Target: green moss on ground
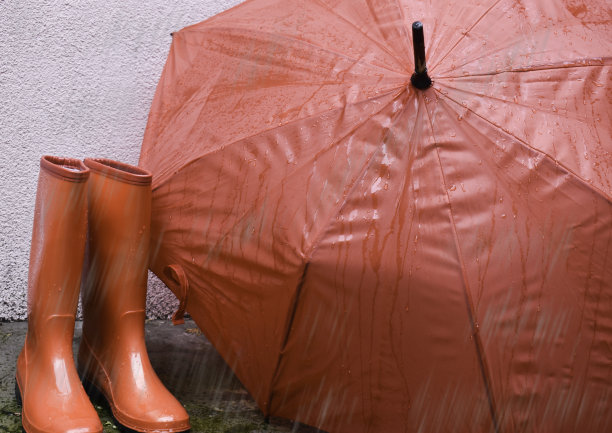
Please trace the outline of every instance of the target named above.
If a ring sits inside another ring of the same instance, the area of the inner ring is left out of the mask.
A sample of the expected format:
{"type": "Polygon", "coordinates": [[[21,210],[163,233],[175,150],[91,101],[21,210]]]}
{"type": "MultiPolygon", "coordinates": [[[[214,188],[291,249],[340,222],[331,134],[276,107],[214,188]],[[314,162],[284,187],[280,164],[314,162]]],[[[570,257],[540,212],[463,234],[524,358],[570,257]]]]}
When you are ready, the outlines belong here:
{"type": "Polygon", "coordinates": [[[22,433],[21,424],[21,408],[17,404],[17,402],[13,400],[14,401],[5,401],[1,403],[0,408],[0,431],[8,433],[22,433]]]}
{"type": "Polygon", "coordinates": [[[237,433],[266,432],[274,432],[279,431],[274,429],[267,429],[262,419],[257,420],[258,414],[251,411],[246,411],[229,412],[219,408],[212,408],[204,404],[192,402],[185,404],[186,409],[190,415],[190,420],[192,427],[192,432],[213,433],[237,433]]]}

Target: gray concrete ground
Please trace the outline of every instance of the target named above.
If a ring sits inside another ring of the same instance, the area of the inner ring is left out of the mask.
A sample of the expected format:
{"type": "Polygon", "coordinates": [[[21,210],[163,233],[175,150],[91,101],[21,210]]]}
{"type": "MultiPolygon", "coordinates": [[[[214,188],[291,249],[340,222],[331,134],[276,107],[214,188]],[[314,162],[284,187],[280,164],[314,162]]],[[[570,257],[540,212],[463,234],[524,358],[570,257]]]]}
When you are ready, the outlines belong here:
{"type": "MultiPolygon", "coordinates": [[[[146,340],[151,361],[160,378],[171,392],[180,400],[190,414],[193,433],[255,433],[272,432],[315,433],[319,430],[286,420],[273,418],[267,423],[253,400],[214,348],[199,331],[193,321],[187,320],[185,325],[173,326],[169,321],[147,321],[146,326],[146,340]]],[[[27,322],[0,323],[0,432],[21,432],[20,408],[14,399],[14,375],[16,359],[22,346],[27,328],[27,322]]],[[[108,409],[102,406],[96,406],[104,427],[104,432],[118,432],[108,409]]],[[[77,322],[73,344],[75,354],[81,337],[81,322],[77,322]]]]}

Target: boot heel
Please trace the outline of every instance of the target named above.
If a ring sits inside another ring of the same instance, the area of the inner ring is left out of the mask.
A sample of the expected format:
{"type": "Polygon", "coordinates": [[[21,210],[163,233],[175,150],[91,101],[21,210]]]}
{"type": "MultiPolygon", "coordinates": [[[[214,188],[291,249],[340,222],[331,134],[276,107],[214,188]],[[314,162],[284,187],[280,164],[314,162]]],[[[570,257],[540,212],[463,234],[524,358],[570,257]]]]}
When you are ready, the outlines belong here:
{"type": "Polygon", "coordinates": [[[19,406],[22,406],[22,399],[21,394],[17,381],[15,381],[15,398],[19,406]]]}
{"type": "Polygon", "coordinates": [[[87,378],[82,377],[81,379],[83,387],[93,404],[108,406],[108,402],[102,392],[91,382],[86,379],[87,378]]]}

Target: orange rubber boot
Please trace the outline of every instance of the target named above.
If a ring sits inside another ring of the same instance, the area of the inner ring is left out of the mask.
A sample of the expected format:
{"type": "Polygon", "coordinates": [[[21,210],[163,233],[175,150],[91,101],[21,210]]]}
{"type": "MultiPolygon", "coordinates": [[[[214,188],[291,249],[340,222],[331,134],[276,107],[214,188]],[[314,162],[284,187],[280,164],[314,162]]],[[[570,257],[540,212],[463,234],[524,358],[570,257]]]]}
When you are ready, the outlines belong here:
{"type": "Polygon", "coordinates": [[[91,432],[102,432],[102,425],[80,382],[74,363],[72,344],[79,295],[87,229],[87,182],[89,171],[80,160],[45,156],[41,158],[36,200],[30,258],[28,285],[28,329],[24,346],[17,360],[16,381],[16,395],[22,406],[22,426],[27,433],[91,432]]]}
{"type": "Polygon", "coordinates": [[[163,385],[151,366],[145,345],[144,331],[147,273],[150,239],[151,173],[137,167],[105,159],[86,159],[85,164],[90,170],[88,201],[89,234],[83,285],[83,334],[78,357],[78,364],[86,389],[99,392],[106,398],[117,421],[126,428],[142,432],[177,432],[189,430],[189,417],[185,410],[163,385]]]}

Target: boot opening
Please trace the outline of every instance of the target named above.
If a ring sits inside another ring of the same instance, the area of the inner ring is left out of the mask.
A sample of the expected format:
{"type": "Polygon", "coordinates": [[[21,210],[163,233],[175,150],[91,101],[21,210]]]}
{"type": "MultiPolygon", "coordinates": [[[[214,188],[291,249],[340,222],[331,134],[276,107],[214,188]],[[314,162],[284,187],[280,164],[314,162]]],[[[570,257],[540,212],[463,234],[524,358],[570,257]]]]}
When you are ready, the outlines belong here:
{"type": "Polygon", "coordinates": [[[74,181],[83,181],[87,179],[89,175],[89,170],[80,159],[67,158],[46,155],[41,158],[40,164],[41,169],[61,178],[74,181]]]}
{"type": "Polygon", "coordinates": [[[152,180],[152,174],[146,170],[139,167],[108,159],[100,158],[86,158],[84,162],[87,167],[93,171],[106,176],[111,177],[117,180],[135,184],[150,185],[152,180]]]}

